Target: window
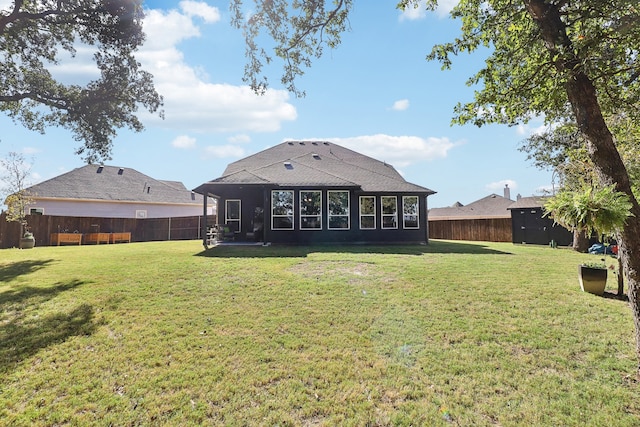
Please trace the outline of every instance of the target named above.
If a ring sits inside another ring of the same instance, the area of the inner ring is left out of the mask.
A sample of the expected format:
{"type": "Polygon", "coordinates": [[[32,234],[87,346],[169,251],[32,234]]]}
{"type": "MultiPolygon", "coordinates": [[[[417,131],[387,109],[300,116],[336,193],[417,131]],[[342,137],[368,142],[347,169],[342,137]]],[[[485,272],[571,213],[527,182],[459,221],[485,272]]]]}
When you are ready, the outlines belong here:
{"type": "Polygon", "coordinates": [[[285,190],[283,191],[272,191],[272,229],[294,229],[293,218],[293,214],[294,192],[289,190],[285,190]]]}
{"type": "Polygon", "coordinates": [[[300,191],[300,229],[322,229],[322,218],[321,214],[322,210],[322,195],[321,191],[300,191]]]}
{"type": "Polygon", "coordinates": [[[403,227],[406,229],[419,229],[419,202],[417,196],[403,196],[403,227]]]}
{"type": "Polygon", "coordinates": [[[397,196],[381,196],[382,222],[382,229],[395,229],[398,227],[397,204],[397,196]]]}
{"type": "Polygon", "coordinates": [[[376,229],[376,215],[375,196],[360,196],[359,201],[360,229],[376,229]]]}
{"type": "Polygon", "coordinates": [[[225,200],[225,224],[229,225],[233,231],[240,231],[241,219],[241,200],[225,200]]]}
{"type": "Polygon", "coordinates": [[[328,199],[328,229],[350,229],[349,200],[349,191],[333,191],[329,190],[327,195],[328,199]]]}

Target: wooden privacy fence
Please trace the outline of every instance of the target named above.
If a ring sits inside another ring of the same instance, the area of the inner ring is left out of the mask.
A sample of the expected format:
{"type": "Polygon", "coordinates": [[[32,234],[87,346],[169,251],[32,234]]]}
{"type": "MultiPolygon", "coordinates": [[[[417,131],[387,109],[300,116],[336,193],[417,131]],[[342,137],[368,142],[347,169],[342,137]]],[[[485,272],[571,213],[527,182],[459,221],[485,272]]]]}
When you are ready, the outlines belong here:
{"type": "MultiPolygon", "coordinates": [[[[201,239],[202,216],[140,219],[126,218],[69,217],[65,216],[31,215],[27,217],[29,230],[33,233],[36,240],[36,246],[52,246],[51,237],[52,233],[131,233],[131,242],[201,239]]],[[[18,247],[20,235],[20,225],[15,222],[7,222],[4,213],[0,217],[0,248],[18,247]]],[[[216,220],[215,216],[209,214],[207,221],[209,225],[215,224],[216,220]]]]}
{"type": "Polygon", "coordinates": [[[490,218],[486,219],[472,219],[450,220],[429,220],[429,238],[434,239],[457,240],[479,241],[502,242],[512,242],[512,222],[511,218],[490,218]]]}

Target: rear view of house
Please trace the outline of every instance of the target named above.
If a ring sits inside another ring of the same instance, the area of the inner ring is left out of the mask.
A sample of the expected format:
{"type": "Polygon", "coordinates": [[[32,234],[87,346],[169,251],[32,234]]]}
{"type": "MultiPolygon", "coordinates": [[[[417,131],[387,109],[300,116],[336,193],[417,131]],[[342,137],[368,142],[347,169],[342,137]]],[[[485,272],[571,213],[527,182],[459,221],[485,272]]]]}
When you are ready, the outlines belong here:
{"type": "Polygon", "coordinates": [[[288,141],[228,165],[222,176],[199,186],[194,191],[200,194],[218,198],[218,217],[233,233],[235,239],[292,244],[335,243],[428,243],[427,216],[427,197],[435,191],[406,181],[391,165],[326,141],[288,141]]]}

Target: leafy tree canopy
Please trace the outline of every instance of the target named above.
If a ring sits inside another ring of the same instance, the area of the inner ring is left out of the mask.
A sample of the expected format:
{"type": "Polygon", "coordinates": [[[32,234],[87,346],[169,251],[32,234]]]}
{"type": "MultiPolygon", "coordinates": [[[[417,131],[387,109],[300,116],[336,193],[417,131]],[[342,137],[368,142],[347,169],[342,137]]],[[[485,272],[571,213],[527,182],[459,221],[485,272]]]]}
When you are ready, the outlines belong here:
{"type": "Polygon", "coordinates": [[[162,104],[162,99],[154,89],[151,74],[142,70],[133,54],[144,40],[141,24],[143,16],[141,0],[15,0],[8,10],[0,12],[0,110],[29,129],[43,132],[47,126],[61,126],[70,130],[77,141],[84,143],[77,151],[88,163],[109,158],[116,129],[126,127],[136,131],[143,130],[143,125],[135,115],[140,105],[152,112],[158,111],[162,104]],[[94,48],[93,58],[100,77],[83,86],[76,84],[66,84],[52,76],[51,68],[61,62],[63,52],[74,57],[78,43],[94,48]]]}

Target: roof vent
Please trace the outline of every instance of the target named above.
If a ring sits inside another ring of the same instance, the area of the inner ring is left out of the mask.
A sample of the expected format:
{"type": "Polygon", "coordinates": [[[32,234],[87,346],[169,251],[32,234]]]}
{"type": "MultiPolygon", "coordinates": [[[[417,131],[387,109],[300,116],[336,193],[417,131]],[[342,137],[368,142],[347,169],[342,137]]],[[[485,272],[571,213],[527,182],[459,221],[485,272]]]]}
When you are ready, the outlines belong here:
{"type": "Polygon", "coordinates": [[[327,146],[330,144],[327,142],[323,142],[324,145],[327,146]]]}
{"type": "Polygon", "coordinates": [[[125,168],[119,168],[118,173],[118,175],[123,175],[124,169],[125,168]]]}
{"type": "Polygon", "coordinates": [[[288,142],[288,145],[292,146],[295,144],[292,142],[288,142]]]}
{"type": "Polygon", "coordinates": [[[299,142],[299,144],[304,146],[305,144],[305,142],[299,142]]]}
{"type": "Polygon", "coordinates": [[[294,168],[293,167],[291,163],[291,162],[286,161],[288,162],[284,162],[284,166],[285,168],[290,170],[294,168]]]}
{"type": "Polygon", "coordinates": [[[312,146],[313,145],[317,146],[319,144],[316,142],[312,142],[312,146]]]}
{"type": "Polygon", "coordinates": [[[312,157],[317,160],[320,160],[321,159],[319,154],[315,153],[312,153],[312,157]]]}

